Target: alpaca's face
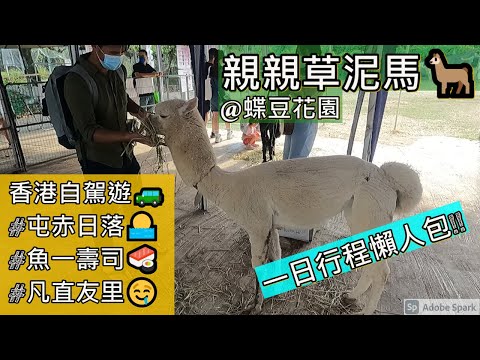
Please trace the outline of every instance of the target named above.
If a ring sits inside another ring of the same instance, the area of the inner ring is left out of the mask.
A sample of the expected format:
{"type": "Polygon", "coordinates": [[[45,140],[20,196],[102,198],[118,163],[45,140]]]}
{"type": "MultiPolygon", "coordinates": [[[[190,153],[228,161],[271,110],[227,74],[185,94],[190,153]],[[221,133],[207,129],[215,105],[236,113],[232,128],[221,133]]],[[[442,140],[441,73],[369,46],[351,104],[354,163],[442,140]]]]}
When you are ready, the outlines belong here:
{"type": "Polygon", "coordinates": [[[432,57],[430,61],[430,64],[436,65],[440,63],[441,61],[439,54],[435,53],[432,57]]]}
{"type": "Polygon", "coordinates": [[[196,110],[198,102],[197,97],[188,101],[176,99],[162,102],[156,105],[155,112],[150,118],[158,133],[167,137],[175,133],[180,129],[181,129],[185,122],[188,121],[188,117],[192,111],[196,110]]]}

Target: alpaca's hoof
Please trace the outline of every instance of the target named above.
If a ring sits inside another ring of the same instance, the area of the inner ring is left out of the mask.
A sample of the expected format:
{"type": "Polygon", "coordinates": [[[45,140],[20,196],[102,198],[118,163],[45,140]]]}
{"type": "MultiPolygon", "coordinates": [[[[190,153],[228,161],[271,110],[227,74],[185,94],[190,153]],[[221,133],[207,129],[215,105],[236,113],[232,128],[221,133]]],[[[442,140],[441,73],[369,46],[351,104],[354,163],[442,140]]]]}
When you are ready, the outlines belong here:
{"type": "Polygon", "coordinates": [[[241,314],[242,315],[257,315],[261,313],[261,307],[257,306],[252,306],[244,310],[241,314]]]}
{"type": "Polygon", "coordinates": [[[352,297],[350,297],[348,293],[344,293],[341,299],[341,302],[345,305],[353,305],[357,304],[357,299],[352,297]]]}
{"type": "Polygon", "coordinates": [[[253,307],[249,307],[251,308],[244,309],[244,310],[240,312],[240,315],[250,315],[250,314],[253,309],[253,307]]]}
{"type": "Polygon", "coordinates": [[[341,296],[340,301],[341,303],[344,307],[346,311],[345,314],[352,315],[361,315],[365,314],[365,312],[360,302],[355,298],[349,296],[349,293],[346,293],[341,296]]]}
{"type": "Polygon", "coordinates": [[[259,314],[262,310],[263,305],[263,301],[254,301],[251,305],[247,306],[244,310],[240,312],[240,315],[255,315],[259,314]]]}
{"type": "Polygon", "coordinates": [[[250,315],[257,315],[261,313],[262,309],[262,307],[257,305],[257,306],[254,307],[250,313],[250,315]]]}
{"type": "Polygon", "coordinates": [[[374,315],[374,314],[376,310],[371,308],[369,309],[366,307],[361,310],[353,313],[350,315],[374,315]]]}
{"type": "Polygon", "coordinates": [[[261,311],[261,307],[257,305],[258,306],[252,305],[241,312],[240,315],[256,315],[260,313],[261,311]]]}
{"type": "Polygon", "coordinates": [[[353,315],[366,315],[364,311],[365,310],[363,310],[356,312],[350,314],[353,315]]]}

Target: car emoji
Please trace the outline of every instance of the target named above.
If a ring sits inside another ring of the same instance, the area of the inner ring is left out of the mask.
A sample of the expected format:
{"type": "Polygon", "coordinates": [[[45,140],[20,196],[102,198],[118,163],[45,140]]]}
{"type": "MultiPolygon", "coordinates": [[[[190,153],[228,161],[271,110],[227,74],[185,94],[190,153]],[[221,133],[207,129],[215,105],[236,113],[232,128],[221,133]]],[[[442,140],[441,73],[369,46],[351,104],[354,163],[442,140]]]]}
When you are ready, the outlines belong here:
{"type": "Polygon", "coordinates": [[[134,195],[134,205],[142,207],[149,205],[155,207],[162,205],[164,201],[164,196],[161,188],[142,188],[140,192],[134,195]]]}

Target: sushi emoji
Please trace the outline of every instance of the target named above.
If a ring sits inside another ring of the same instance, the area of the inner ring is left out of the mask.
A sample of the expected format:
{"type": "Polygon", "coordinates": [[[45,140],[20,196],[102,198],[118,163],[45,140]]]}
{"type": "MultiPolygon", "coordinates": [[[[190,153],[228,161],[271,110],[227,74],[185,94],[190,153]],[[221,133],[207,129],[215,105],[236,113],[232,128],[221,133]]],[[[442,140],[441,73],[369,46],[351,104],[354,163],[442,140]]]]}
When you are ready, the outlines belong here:
{"type": "Polygon", "coordinates": [[[128,260],[128,264],[132,267],[140,271],[145,274],[150,274],[156,271],[157,266],[156,261],[156,249],[148,245],[143,245],[132,250],[127,254],[128,260]]]}
{"type": "Polygon", "coordinates": [[[156,271],[156,261],[154,260],[147,259],[142,262],[142,267],[141,265],[140,271],[145,274],[150,274],[156,271]]]}

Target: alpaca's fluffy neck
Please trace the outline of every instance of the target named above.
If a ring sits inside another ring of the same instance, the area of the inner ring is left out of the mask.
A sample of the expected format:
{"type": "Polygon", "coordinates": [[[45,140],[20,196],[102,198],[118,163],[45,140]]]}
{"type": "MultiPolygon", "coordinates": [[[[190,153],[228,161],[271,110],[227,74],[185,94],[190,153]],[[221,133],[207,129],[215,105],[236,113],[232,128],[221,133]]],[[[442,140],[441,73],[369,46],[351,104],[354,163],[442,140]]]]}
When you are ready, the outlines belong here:
{"type": "Polygon", "coordinates": [[[445,66],[441,60],[439,63],[435,65],[435,67],[436,71],[440,71],[440,72],[445,70],[445,66]]]}
{"type": "Polygon", "coordinates": [[[192,116],[180,129],[175,130],[183,135],[179,137],[178,133],[173,136],[166,136],[166,143],[169,148],[177,170],[185,184],[192,186],[196,186],[216,165],[216,158],[205,127],[204,122],[198,112],[194,112],[192,116]]]}
{"type": "Polygon", "coordinates": [[[216,166],[211,169],[211,170],[198,184],[198,189],[201,194],[221,208],[225,210],[225,204],[231,202],[231,190],[235,185],[236,175],[239,172],[228,172],[216,166]]]}

